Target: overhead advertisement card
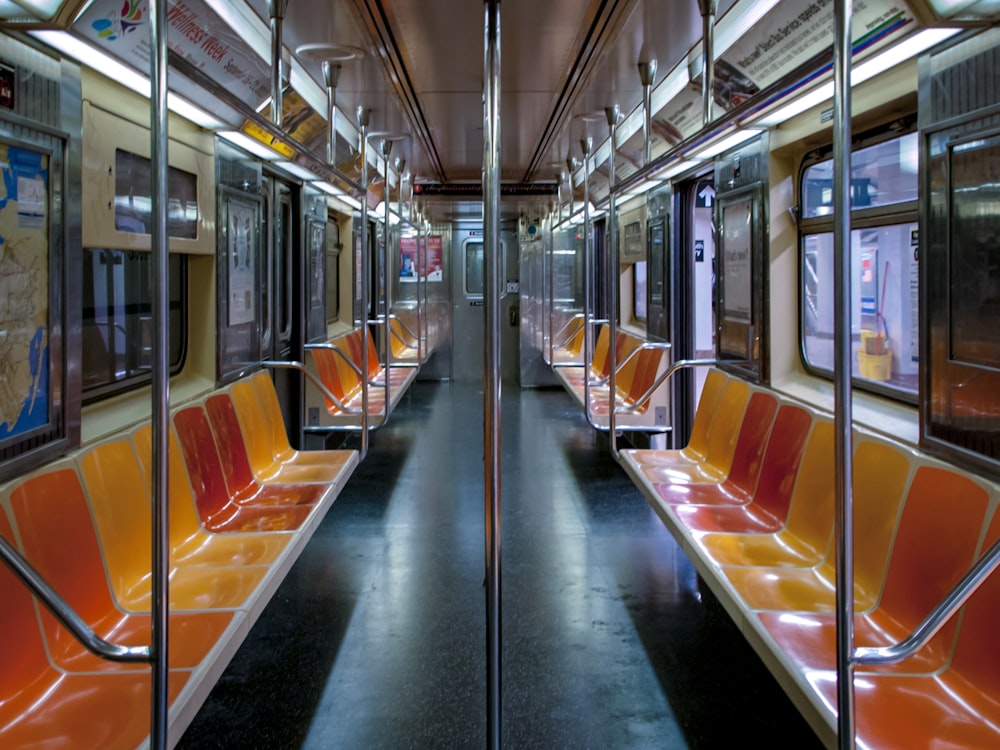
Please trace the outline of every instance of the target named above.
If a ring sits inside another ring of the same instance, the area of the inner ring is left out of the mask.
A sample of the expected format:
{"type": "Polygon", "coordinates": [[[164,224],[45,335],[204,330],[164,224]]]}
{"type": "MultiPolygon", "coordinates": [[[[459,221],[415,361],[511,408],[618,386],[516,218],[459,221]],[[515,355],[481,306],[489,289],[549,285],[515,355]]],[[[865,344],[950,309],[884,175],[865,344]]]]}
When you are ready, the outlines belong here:
{"type": "MultiPolygon", "coordinates": [[[[168,46],[207,74],[213,80],[238,96],[244,103],[256,108],[270,93],[269,67],[254,52],[222,19],[199,0],[169,0],[167,10],[168,46]]],[[[100,49],[140,72],[148,74],[150,55],[149,45],[148,4],[145,0],[94,0],[74,24],[73,31],[100,49]]]]}
{"type": "MultiPolygon", "coordinates": [[[[731,110],[833,44],[833,0],[815,0],[804,2],[780,2],[747,33],[736,41],[715,64],[714,103],[722,112],[731,110]]],[[[854,37],[854,54],[869,53],[895,41],[910,30],[914,17],[905,3],[888,0],[856,0],[853,7],[852,26],[854,37]]],[[[692,82],[653,117],[653,132],[672,147],[700,130],[702,125],[701,75],[693,77],[692,82]]]]}

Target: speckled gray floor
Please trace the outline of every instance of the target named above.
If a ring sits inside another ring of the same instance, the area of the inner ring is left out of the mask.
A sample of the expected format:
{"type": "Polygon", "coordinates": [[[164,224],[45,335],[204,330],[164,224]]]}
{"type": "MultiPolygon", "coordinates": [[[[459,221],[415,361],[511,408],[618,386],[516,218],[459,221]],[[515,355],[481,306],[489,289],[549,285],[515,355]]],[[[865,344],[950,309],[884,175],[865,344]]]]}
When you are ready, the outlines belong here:
{"type": "MultiPolygon", "coordinates": [[[[485,746],[485,611],[483,581],[482,394],[472,384],[416,383],[386,429],[374,433],[370,455],[356,472],[178,746],[182,750],[205,748],[480,748],[485,746]]],[[[605,438],[587,427],[569,398],[559,390],[520,391],[506,383],[503,390],[503,739],[507,748],[643,748],[820,747],[817,741],[621,469],[610,459],[605,438]]]]}

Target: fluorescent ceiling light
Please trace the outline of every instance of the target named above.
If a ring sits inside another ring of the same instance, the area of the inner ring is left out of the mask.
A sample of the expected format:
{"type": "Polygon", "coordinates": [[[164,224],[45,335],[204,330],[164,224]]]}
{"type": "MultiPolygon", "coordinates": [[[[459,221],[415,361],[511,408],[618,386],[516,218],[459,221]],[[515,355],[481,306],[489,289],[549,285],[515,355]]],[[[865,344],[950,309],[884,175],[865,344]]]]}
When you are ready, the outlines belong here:
{"type": "MultiPolygon", "coordinates": [[[[29,31],[29,34],[66,55],[91,68],[146,98],[150,98],[151,88],[148,78],[84,41],[66,32],[49,30],[29,31]]],[[[205,129],[214,130],[225,127],[225,123],[204,110],[172,92],[168,92],[167,99],[168,109],[205,129]]]]}
{"type": "Polygon", "coordinates": [[[750,128],[745,129],[739,129],[721,138],[686,155],[690,159],[708,159],[716,156],[749,140],[758,135],[761,131],[760,129],[750,128]]]}
{"type": "MultiPolygon", "coordinates": [[[[922,30],[908,37],[899,43],[851,69],[851,85],[856,86],[923,52],[957,33],[960,29],[952,28],[932,28],[922,30]]],[[[766,127],[776,126],[801,113],[833,99],[834,85],[832,81],[828,81],[819,87],[760,118],[754,123],[766,127]]]]}
{"type": "Polygon", "coordinates": [[[631,189],[624,192],[623,196],[627,198],[637,197],[653,190],[663,183],[659,180],[649,180],[641,183],[631,189]]]}
{"type": "Polygon", "coordinates": [[[851,85],[855,86],[897,65],[918,55],[933,46],[957,33],[960,29],[954,28],[928,28],[920,31],[908,37],[893,47],[854,67],[851,76],[851,85]]]}
{"type": "Polygon", "coordinates": [[[274,166],[291,175],[299,178],[305,181],[311,182],[318,181],[318,175],[293,162],[284,160],[278,160],[273,162],[274,166]]]}
{"type": "Polygon", "coordinates": [[[701,162],[698,160],[689,159],[687,160],[681,160],[674,163],[663,171],[656,174],[657,179],[667,180],[688,170],[696,166],[701,162]]]}
{"type": "Polygon", "coordinates": [[[59,9],[62,4],[62,0],[3,0],[0,4],[0,19],[6,20],[25,21],[39,20],[46,21],[51,19],[59,9]]]}
{"type": "Polygon", "coordinates": [[[361,202],[352,196],[345,194],[327,199],[329,203],[333,203],[335,208],[337,202],[342,203],[356,210],[361,210],[361,202]]]}
{"type": "Polygon", "coordinates": [[[714,59],[719,59],[736,41],[742,37],[778,4],[778,0],[744,0],[735,4],[719,21],[716,27],[714,45],[714,59]]]}
{"type": "Polygon", "coordinates": [[[271,41],[270,30],[250,9],[248,4],[243,2],[231,2],[231,0],[205,0],[205,4],[221,18],[243,41],[249,45],[262,60],[270,62],[271,58],[271,41]]]}
{"type": "Polygon", "coordinates": [[[312,184],[319,189],[331,195],[339,196],[344,195],[344,192],[331,183],[326,181],[314,181],[312,184]]]}
{"type": "Polygon", "coordinates": [[[224,139],[265,160],[271,161],[285,158],[281,154],[258,140],[238,131],[221,131],[216,134],[224,139]]]}

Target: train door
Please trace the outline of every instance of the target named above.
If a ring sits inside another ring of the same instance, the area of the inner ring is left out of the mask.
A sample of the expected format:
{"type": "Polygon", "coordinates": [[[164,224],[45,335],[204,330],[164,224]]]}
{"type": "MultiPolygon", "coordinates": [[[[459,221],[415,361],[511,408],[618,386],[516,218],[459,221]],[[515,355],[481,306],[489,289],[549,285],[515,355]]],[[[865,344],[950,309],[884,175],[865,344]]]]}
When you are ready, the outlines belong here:
{"type": "MultiPolygon", "coordinates": [[[[680,296],[675,307],[679,327],[675,359],[712,359],[715,355],[716,314],[715,310],[716,260],[715,234],[713,220],[715,191],[712,173],[708,173],[679,184],[676,189],[674,203],[678,224],[675,241],[680,296]]],[[[693,417],[694,404],[698,402],[707,371],[703,366],[691,370],[677,382],[683,384],[675,390],[676,398],[674,411],[678,438],[683,442],[689,432],[693,417]]]]}
{"type": "MultiPolygon", "coordinates": [[[[455,271],[452,275],[452,351],[451,377],[458,381],[481,381],[483,377],[483,345],[485,333],[484,299],[485,283],[484,247],[482,224],[458,224],[453,232],[452,267],[455,271]]],[[[518,251],[515,233],[508,228],[501,227],[501,297],[500,304],[501,326],[501,377],[505,380],[517,380],[519,373],[519,315],[517,287],[518,273],[518,251]]]]}
{"type": "MultiPolygon", "coordinates": [[[[262,248],[265,256],[260,266],[263,272],[261,323],[261,350],[263,359],[287,360],[296,358],[293,354],[295,323],[296,276],[295,272],[296,222],[296,194],[292,186],[275,176],[265,174],[263,178],[263,195],[264,199],[262,248]]],[[[299,388],[296,374],[289,370],[277,369],[273,371],[275,385],[286,421],[292,435],[297,434],[299,423],[297,403],[299,388]]]]}

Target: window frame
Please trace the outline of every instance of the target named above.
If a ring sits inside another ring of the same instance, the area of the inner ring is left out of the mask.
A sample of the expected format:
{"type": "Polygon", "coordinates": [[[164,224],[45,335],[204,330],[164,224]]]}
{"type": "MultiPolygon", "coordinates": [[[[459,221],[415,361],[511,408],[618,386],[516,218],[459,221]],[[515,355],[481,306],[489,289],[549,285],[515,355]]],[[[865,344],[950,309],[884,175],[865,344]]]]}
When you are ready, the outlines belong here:
{"type": "MultiPolygon", "coordinates": [[[[833,381],[833,370],[817,366],[809,361],[806,350],[805,323],[805,249],[807,236],[833,233],[834,217],[831,213],[827,215],[802,218],[797,221],[797,260],[798,264],[797,305],[797,319],[799,360],[806,373],[833,381]]],[[[908,224],[919,225],[919,197],[912,200],[852,209],[850,225],[851,233],[861,230],[908,224]]],[[[853,140],[851,153],[916,134],[915,116],[861,134],[853,140]]],[[[889,385],[855,375],[852,363],[852,388],[871,393],[913,406],[919,404],[921,380],[918,375],[916,391],[910,392],[898,386],[889,385]]],[[[798,203],[800,214],[805,209],[806,172],[809,168],[832,159],[832,145],[808,153],[800,164],[798,175],[798,203]]],[[[918,351],[922,352],[922,334],[918,331],[918,351]]],[[[919,173],[913,178],[919,183],[919,173]]]]}
{"type": "MultiPolygon", "coordinates": [[[[180,298],[179,302],[181,338],[178,361],[169,364],[169,375],[174,376],[182,371],[186,362],[189,341],[188,332],[189,286],[188,253],[170,252],[167,259],[178,258],[180,279],[180,298]]],[[[87,405],[148,386],[152,379],[152,368],[123,378],[89,386],[81,384],[82,404],[87,405]]],[[[104,252],[128,254],[133,253],[137,256],[152,256],[146,251],[132,251],[102,248],[84,248],[83,252],[104,252]]]]}

